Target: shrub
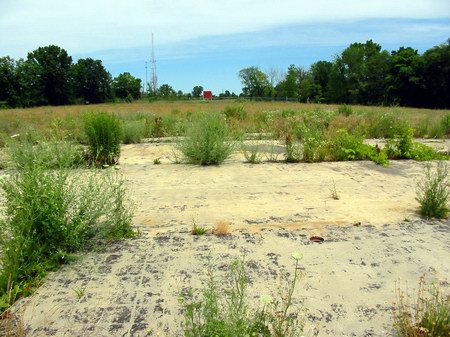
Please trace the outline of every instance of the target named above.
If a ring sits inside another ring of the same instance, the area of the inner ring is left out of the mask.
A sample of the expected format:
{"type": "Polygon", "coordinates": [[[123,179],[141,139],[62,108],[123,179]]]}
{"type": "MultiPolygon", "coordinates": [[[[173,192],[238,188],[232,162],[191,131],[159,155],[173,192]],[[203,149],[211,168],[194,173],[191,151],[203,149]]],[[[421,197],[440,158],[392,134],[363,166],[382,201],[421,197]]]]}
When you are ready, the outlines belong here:
{"type": "Polygon", "coordinates": [[[92,162],[99,166],[116,164],[120,155],[120,144],[123,138],[123,128],[120,120],[112,114],[102,112],[98,113],[89,113],[84,116],[84,131],[87,137],[90,153],[90,158],[92,162]]]}
{"type": "Polygon", "coordinates": [[[410,297],[411,295],[399,288],[396,291],[397,302],[395,304],[393,314],[394,327],[399,337],[438,337],[450,335],[450,295],[445,295],[437,284],[426,285],[424,281],[424,277],[421,277],[417,294],[413,294],[416,298],[414,303],[411,303],[410,297]]]}
{"type": "Polygon", "coordinates": [[[242,120],[246,119],[247,115],[246,111],[244,110],[244,106],[242,105],[235,105],[233,106],[226,106],[223,111],[227,119],[235,118],[236,119],[242,120]]]}
{"type": "Polygon", "coordinates": [[[446,217],[449,211],[448,202],[450,194],[448,186],[449,167],[443,162],[438,162],[435,172],[432,172],[431,165],[427,164],[425,170],[425,177],[418,183],[416,193],[416,199],[420,204],[420,214],[427,217],[431,217],[442,218],[446,217]]]}
{"type": "Polygon", "coordinates": [[[203,165],[220,165],[224,160],[230,156],[234,149],[234,145],[229,141],[230,135],[226,122],[221,114],[209,113],[201,113],[198,118],[191,126],[187,133],[186,138],[177,145],[184,156],[188,163],[203,165]]]}
{"type": "Polygon", "coordinates": [[[126,144],[133,144],[140,143],[145,133],[145,125],[141,122],[143,121],[132,121],[134,122],[125,123],[123,129],[123,143],[126,144]]]}
{"type": "Polygon", "coordinates": [[[303,161],[308,162],[320,162],[325,160],[326,152],[326,143],[324,140],[323,130],[318,127],[308,127],[304,124],[300,132],[300,136],[302,141],[303,147],[303,161]]]}
{"type": "Polygon", "coordinates": [[[70,254],[93,247],[100,240],[131,236],[132,206],[126,197],[123,182],[118,176],[83,171],[71,172],[66,169],[47,170],[38,163],[34,165],[25,165],[5,179],[1,180],[0,185],[4,192],[5,201],[0,224],[0,250],[2,250],[0,280],[0,300],[4,305],[20,296],[26,296],[33,287],[46,273],[69,260],[70,254]]]}
{"type": "Polygon", "coordinates": [[[288,337],[299,336],[303,331],[304,323],[297,312],[289,312],[292,305],[292,298],[296,283],[300,277],[300,273],[298,269],[298,262],[301,257],[297,252],[292,255],[296,261],[294,273],[291,280],[285,276],[286,289],[280,292],[280,299],[273,301],[271,296],[263,295],[259,298],[263,308],[252,309],[250,308],[246,294],[250,280],[245,268],[243,261],[235,260],[231,263],[229,278],[222,288],[216,280],[213,273],[214,267],[210,264],[208,268],[208,279],[199,299],[191,288],[186,294],[180,295],[179,300],[184,316],[184,336],[189,337],[211,336],[220,337],[248,336],[277,337],[288,337]]]}
{"type": "Polygon", "coordinates": [[[351,106],[343,105],[338,107],[338,113],[343,115],[347,117],[351,115],[352,115],[353,111],[351,106]]]}

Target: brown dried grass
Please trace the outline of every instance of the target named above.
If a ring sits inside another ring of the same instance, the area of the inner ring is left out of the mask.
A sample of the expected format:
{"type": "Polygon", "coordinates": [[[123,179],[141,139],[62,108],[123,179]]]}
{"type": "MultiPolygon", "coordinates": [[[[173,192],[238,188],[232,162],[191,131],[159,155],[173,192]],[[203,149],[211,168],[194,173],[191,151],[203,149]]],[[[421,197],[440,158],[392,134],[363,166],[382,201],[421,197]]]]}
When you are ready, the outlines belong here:
{"type": "Polygon", "coordinates": [[[218,220],[215,224],[214,228],[212,230],[212,234],[216,235],[217,236],[225,236],[230,234],[231,233],[230,224],[231,226],[230,222],[223,220],[218,220]]]}

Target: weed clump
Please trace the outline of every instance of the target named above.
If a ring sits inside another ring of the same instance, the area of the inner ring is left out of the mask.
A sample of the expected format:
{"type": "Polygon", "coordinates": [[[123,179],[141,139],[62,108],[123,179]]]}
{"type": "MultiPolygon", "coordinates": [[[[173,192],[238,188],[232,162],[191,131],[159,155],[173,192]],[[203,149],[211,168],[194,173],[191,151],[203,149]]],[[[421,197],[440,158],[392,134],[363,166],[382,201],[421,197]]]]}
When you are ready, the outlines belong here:
{"type": "Polygon", "coordinates": [[[104,112],[98,113],[89,113],[84,116],[84,131],[86,135],[89,147],[89,156],[92,162],[98,166],[107,165],[112,165],[116,164],[120,156],[120,144],[123,138],[123,127],[120,120],[114,115],[104,112]]]}
{"type": "Polygon", "coordinates": [[[416,199],[420,205],[420,214],[426,217],[444,218],[448,215],[449,211],[448,203],[450,195],[448,178],[449,172],[448,166],[442,162],[438,162],[436,169],[433,173],[431,165],[427,164],[425,170],[425,177],[418,183],[416,193],[416,199]]]}
{"type": "Polygon", "coordinates": [[[259,308],[254,309],[249,306],[246,293],[250,280],[245,268],[244,262],[240,260],[234,260],[230,266],[230,273],[226,282],[219,282],[215,279],[212,265],[208,265],[208,277],[204,288],[200,296],[194,294],[192,289],[179,296],[179,302],[184,313],[184,321],[183,325],[184,335],[188,337],[206,336],[229,337],[240,336],[289,337],[298,336],[304,331],[304,320],[298,312],[291,312],[293,293],[297,282],[301,275],[298,268],[299,261],[302,256],[298,253],[291,254],[295,260],[295,270],[290,279],[285,275],[286,288],[280,291],[280,299],[274,299],[269,295],[261,295],[259,308]]]}
{"type": "Polygon", "coordinates": [[[34,160],[37,155],[19,158],[28,160],[15,166],[19,169],[13,172],[10,176],[0,181],[0,185],[5,200],[2,210],[2,219],[0,223],[0,248],[2,252],[0,266],[0,312],[7,308],[17,298],[28,295],[47,272],[69,261],[72,254],[82,250],[89,249],[101,241],[130,236],[134,233],[131,228],[133,208],[126,196],[123,180],[118,176],[105,173],[99,175],[94,172],[70,170],[62,164],[49,170],[41,161],[34,160]]]}
{"type": "Polygon", "coordinates": [[[396,301],[393,311],[393,315],[394,327],[399,337],[438,337],[450,335],[450,295],[445,295],[437,284],[426,285],[423,277],[421,277],[417,293],[412,295],[416,297],[412,303],[408,293],[400,288],[396,289],[396,301]]]}
{"type": "Polygon", "coordinates": [[[230,156],[234,149],[234,145],[230,140],[230,134],[225,120],[221,114],[210,113],[208,114],[201,114],[193,124],[187,133],[185,139],[178,144],[178,147],[188,163],[202,165],[219,165],[230,156]]]}

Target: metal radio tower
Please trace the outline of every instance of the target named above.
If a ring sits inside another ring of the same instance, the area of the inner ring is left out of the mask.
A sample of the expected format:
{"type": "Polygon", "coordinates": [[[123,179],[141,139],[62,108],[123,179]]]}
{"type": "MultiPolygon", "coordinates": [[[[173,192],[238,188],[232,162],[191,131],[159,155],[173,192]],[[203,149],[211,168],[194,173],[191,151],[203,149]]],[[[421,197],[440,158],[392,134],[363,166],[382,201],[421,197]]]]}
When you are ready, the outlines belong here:
{"type": "Polygon", "coordinates": [[[154,95],[156,95],[158,87],[157,82],[156,66],[156,62],[154,50],[154,42],[153,31],[152,34],[152,51],[151,66],[152,72],[151,85],[151,89],[154,95]]]}

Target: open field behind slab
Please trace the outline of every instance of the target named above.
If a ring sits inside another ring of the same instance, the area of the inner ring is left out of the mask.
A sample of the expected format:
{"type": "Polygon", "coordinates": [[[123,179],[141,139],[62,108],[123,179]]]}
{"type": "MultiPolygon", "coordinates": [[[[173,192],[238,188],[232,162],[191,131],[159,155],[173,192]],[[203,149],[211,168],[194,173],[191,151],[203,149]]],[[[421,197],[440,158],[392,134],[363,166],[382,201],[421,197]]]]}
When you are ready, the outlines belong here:
{"type": "Polygon", "coordinates": [[[201,287],[209,260],[213,263],[218,278],[224,277],[232,260],[244,257],[251,281],[249,300],[257,305],[261,294],[275,294],[280,287],[280,274],[292,271],[294,264],[290,254],[295,250],[305,254],[300,266],[304,274],[294,293],[294,310],[304,313],[308,328],[313,324],[319,331],[319,336],[392,336],[391,308],[395,297],[396,281],[407,282],[410,289],[414,288],[423,273],[428,280],[436,279],[442,286],[446,286],[450,277],[450,221],[424,221],[417,216],[418,203],[414,200],[417,180],[422,179],[425,163],[410,161],[393,161],[387,169],[370,162],[351,162],[308,164],[265,163],[257,165],[244,164],[241,154],[237,153],[219,167],[202,167],[171,163],[172,144],[139,144],[122,146],[121,170],[131,187],[131,195],[138,203],[135,222],[141,233],[137,238],[113,245],[100,252],[90,254],[78,263],[51,274],[35,295],[18,303],[14,310],[22,311],[26,336],[182,336],[180,307],[177,301],[179,293],[189,287],[201,287]],[[194,222],[210,229],[219,219],[231,222],[231,235],[222,237],[212,235],[192,236],[190,231],[194,222]],[[325,240],[322,244],[313,243],[308,239],[314,235],[322,236],[325,240]],[[333,180],[340,200],[330,197],[333,180]],[[162,165],[153,164],[154,158],[161,158],[162,165]]]}

